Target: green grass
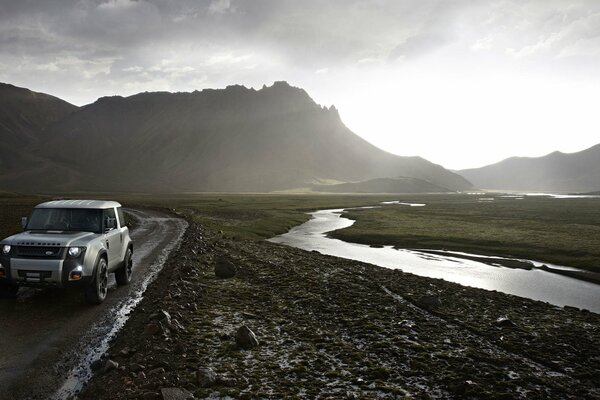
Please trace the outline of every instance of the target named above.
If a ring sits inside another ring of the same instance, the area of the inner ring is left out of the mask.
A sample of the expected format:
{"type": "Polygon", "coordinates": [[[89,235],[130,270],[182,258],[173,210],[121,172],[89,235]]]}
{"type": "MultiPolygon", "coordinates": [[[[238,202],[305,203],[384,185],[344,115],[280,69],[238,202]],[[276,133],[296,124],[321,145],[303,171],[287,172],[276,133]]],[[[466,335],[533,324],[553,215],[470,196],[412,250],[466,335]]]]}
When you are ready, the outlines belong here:
{"type": "Polygon", "coordinates": [[[349,228],[335,232],[332,236],[347,241],[367,244],[392,245],[405,248],[443,249],[495,255],[513,256],[600,271],[600,199],[555,199],[543,197],[530,197],[520,200],[497,197],[491,202],[478,201],[479,196],[455,195],[438,196],[403,196],[404,201],[428,203],[426,207],[411,207],[396,205],[375,209],[351,210],[347,216],[357,221],[349,228]]]}
{"type": "Polygon", "coordinates": [[[222,195],[206,195],[184,196],[172,200],[173,207],[203,224],[206,228],[217,231],[221,231],[226,235],[245,239],[258,240],[266,239],[286,232],[293,227],[310,219],[309,212],[324,208],[343,208],[378,203],[385,200],[389,200],[391,196],[376,196],[308,195],[268,194],[262,195],[224,194],[222,195]]]}

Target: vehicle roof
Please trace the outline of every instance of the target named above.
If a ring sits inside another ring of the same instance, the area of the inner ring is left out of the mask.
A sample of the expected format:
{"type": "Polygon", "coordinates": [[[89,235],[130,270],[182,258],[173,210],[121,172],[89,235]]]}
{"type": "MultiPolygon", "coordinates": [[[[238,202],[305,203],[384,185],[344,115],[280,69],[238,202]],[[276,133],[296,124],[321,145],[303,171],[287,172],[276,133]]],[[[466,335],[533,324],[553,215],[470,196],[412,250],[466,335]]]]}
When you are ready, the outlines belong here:
{"type": "Polygon", "coordinates": [[[34,208],[71,208],[94,209],[104,209],[116,207],[120,207],[122,205],[119,203],[114,201],[94,200],[57,200],[55,201],[50,201],[39,204],[34,208]]]}

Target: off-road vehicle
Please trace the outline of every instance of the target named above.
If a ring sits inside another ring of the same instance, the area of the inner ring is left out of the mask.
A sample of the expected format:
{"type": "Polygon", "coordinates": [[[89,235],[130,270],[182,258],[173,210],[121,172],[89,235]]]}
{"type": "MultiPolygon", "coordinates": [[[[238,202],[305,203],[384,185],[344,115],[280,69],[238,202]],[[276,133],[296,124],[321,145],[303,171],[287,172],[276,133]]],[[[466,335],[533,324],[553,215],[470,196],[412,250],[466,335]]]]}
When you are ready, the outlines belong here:
{"type": "Polygon", "coordinates": [[[82,200],[59,200],[42,203],[36,206],[29,217],[22,217],[23,232],[0,241],[0,297],[15,297],[20,286],[49,287],[79,287],[84,290],[86,301],[99,305],[106,298],[108,285],[108,274],[114,272],[117,285],[127,285],[130,281],[133,267],[132,262],[133,245],[120,203],[112,201],[82,200]]]}

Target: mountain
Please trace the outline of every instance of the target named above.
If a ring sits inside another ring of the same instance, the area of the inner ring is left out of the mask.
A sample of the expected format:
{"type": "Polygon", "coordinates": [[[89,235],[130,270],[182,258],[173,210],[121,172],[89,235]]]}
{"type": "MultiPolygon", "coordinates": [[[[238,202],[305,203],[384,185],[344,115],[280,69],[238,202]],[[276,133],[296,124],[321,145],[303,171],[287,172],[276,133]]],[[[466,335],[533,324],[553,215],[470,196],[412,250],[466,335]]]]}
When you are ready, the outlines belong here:
{"type": "Polygon", "coordinates": [[[312,188],[313,191],[333,193],[432,193],[449,192],[449,189],[435,185],[425,180],[414,178],[401,177],[397,178],[380,178],[357,182],[352,182],[339,184],[321,185],[317,185],[312,188]]]}
{"type": "Polygon", "coordinates": [[[0,169],[7,169],[21,164],[23,158],[28,158],[27,150],[39,143],[43,136],[44,129],[51,124],[62,119],[77,109],[77,107],[56,97],[7,84],[0,83],[0,155],[0,169]]]}
{"type": "Polygon", "coordinates": [[[56,97],[7,84],[0,83],[0,190],[21,188],[25,186],[29,188],[39,181],[44,182],[46,177],[57,177],[71,174],[71,167],[64,167],[50,158],[36,154],[33,150],[47,143],[46,128],[52,124],[63,119],[79,108],[56,97]],[[33,177],[30,181],[24,182],[21,179],[27,179],[33,177]]]}
{"type": "Polygon", "coordinates": [[[128,97],[104,97],[65,116],[43,129],[44,141],[30,150],[40,159],[49,160],[60,166],[61,173],[41,178],[39,165],[34,166],[36,173],[12,182],[6,174],[0,176],[1,188],[25,190],[24,186],[33,181],[37,190],[168,191],[268,191],[308,187],[323,180],[333,180],[342,182],[404,176],[426,180],[434,184],[454,190],[470,188],[470,183],[458,175],[418,157],[400,157],[376,148],[349,130],[342,122],[336,109],[323,107],[315,103],[304,90],[290,86],[285,82],[276,82],[271,86],[256,90],[237,85],[218,90],[207,89],[190,93],[148,92],[128,97]]]}
{"type": "Polygon", "coordinates": [[[518,157],[509,158],[496,164],[489,165],[481,168],[469,169],[458,171],[461,175],[473,183],[476,187],[487,189],[498,189],[532,191],[571,192],[587,192],[600,189],[600,144],[599,144],[585,150],[574,153],[568,153],[554,152],[545,156],[536,158],[518,157]]]}

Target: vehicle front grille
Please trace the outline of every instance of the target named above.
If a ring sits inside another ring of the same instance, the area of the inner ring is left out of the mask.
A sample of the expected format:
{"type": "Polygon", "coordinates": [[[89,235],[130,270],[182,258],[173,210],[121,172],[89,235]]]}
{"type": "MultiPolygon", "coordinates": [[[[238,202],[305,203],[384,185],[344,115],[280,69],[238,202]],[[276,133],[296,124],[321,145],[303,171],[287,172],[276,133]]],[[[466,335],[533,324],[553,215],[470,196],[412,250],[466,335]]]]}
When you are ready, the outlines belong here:
{"type": "Polygon", "coordinates": [[[39,278],[43,279],[50,278],[53,272],[49,271],[37,271],[19,270],[18,272],[18,276],[22,278],[29,277],[33,275],[37,277],[39,274],[39,278]]]}
{"type": "Polygon", "coordinates": [[[16,246],[15,256],[19,258],[31,258],[54,259],[61,259],[63,256],[63,252],[64,248],[54,246],[50,247],[44,246],[16,246]]]}

